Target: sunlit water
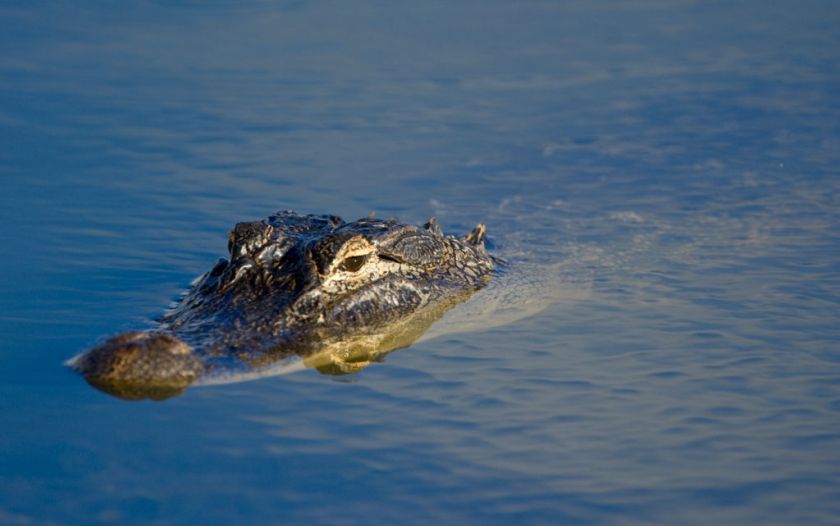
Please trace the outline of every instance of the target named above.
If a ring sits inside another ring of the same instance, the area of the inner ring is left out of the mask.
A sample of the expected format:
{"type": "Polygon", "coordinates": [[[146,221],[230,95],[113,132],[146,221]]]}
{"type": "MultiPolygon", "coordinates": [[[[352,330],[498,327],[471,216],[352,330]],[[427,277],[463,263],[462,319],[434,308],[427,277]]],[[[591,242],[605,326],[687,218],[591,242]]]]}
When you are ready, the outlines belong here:
{"type": "Polygon", "coordinates": [[[377,524],[837,524],[840,520],[840,244],[840,9],[832,2],[636,2],[286,3],[172,2],[104,5],[5,3],[0,12],[0,170],[3,183],[0,294],[0,524],[377,524]],[[477,222],[486,223],[496,253],[510,261],[510,272],[431,330],[427,338],[352,376],[334,378],[309,371],[229,385],[199,387],[163,403],[130,403],[101,394],[60,364],[115,331],[142,328],[223,252],[231,225],[287,208],[354,219],[371,213],[417,223],[434,214],[448,232],[465,233],[477,222]]]}

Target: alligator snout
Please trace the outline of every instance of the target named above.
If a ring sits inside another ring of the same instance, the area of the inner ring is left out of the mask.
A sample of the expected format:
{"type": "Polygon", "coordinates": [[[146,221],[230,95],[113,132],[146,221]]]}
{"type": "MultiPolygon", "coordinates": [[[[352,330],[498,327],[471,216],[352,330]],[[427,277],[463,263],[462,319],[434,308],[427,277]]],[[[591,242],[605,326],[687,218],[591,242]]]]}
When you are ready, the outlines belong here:
{"type": "Polygon", "coordinates": [[[181,340],[169,334],[153,332],[129,332],[110,338],[102,344],[70,360],[68,364],[83,375],[88,382],[98,388],[124,399],[162,399],[177,395],[200,377],[204,370],[203,362],[192,353],[191,347],[181,340]]]}

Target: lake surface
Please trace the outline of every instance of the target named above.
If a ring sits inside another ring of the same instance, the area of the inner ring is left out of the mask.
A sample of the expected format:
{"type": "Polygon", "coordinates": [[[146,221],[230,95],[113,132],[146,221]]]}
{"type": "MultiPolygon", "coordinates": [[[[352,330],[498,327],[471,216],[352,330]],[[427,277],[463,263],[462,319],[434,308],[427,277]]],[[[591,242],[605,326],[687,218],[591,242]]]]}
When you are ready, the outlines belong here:
{"type": "Polygon", "coordinates": [[[0,524],[778,524],[840,524],[840,30],[837,2],[639,2],[272,2],[4,3],[0,9],[0,175],[2,181],[0,267],[0,524]],[[447,232],[462,233],[483,221],[497,254],[511,261],[511,272],[464,307],[493,307],[491,315],[444,319],[438,333],[351,376],[329,377],[311,370],[249,382],[196,388],[165,402],[125,402],[94,390],[61,363],[111,334],[144,327],[225,252],[227,231],[238,221],[258,219],[280,209],[336,214],[351,220],[371,213],[417,223],[434,214],[447,232]],[[490,305],[501,293],[509,304],[490,305]]]}

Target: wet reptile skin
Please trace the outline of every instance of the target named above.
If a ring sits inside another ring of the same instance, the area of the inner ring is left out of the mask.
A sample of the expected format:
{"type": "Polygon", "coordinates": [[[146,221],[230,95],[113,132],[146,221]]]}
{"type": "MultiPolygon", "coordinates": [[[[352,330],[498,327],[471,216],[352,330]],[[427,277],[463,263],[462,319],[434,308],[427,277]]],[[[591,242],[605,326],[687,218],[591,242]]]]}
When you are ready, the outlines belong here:
{"type": "MultiPolygon", "coordinates": [[[[200,277],[175,307],[161,318],[153,331],[122,333],[71,360],[70,365],[95,387],[125,399],[168,398],[205,377],[232,371],[252,370],[292,356],[309,357],[328,349],[364,348],[369,356],[407,346],[446,310],[489,282],[495,262],[485,249],[483,224],[461,239],[443,234],[433,219],[421,227],[370,218],[347,222],[330,215],[301,215],[285,210],[260,221],[238,223],[228,236],[229,259],[221,259],[211,271],[200,277]]],[[[344,364],[323,372],[347,372],[344,364]]]]}

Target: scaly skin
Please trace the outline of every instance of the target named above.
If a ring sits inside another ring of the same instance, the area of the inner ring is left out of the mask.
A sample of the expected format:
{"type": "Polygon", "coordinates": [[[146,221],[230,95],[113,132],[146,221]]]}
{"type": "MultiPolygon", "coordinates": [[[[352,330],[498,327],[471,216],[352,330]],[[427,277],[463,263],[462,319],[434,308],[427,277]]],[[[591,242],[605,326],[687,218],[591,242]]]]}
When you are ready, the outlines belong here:
{"type": "Polygon", "coordinates": [[[422,227],[369,218],[347,223],[335,216],[300,215],[285,210],[260,221],[240,223],[229,233],[229,260],[220,260],[211,271],[201,277],[175,308],[162,317],[156,330],[120,334],[70,361],[91,385],[125,399],[164,398],[178,394],[197,380],[216,374],[254,369],[291,356],[311,357],[329,349],[346,348],[350,341],[379,342],[366,344],[371,356],[409,345],[441,313],[489,282],[495,263],[484,247],[484,226],[480,225],[462,239],[444,235],[433,219],[422,227]]]}

